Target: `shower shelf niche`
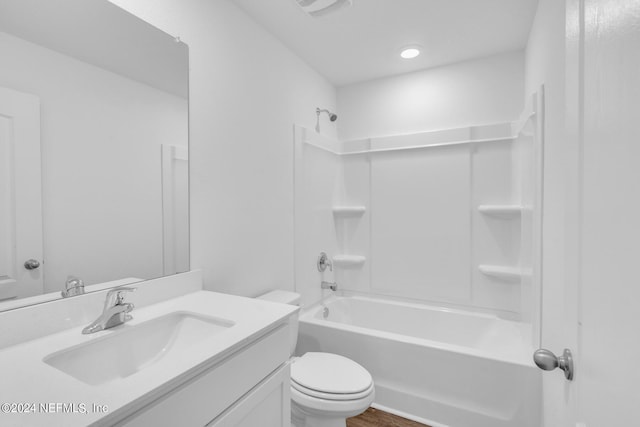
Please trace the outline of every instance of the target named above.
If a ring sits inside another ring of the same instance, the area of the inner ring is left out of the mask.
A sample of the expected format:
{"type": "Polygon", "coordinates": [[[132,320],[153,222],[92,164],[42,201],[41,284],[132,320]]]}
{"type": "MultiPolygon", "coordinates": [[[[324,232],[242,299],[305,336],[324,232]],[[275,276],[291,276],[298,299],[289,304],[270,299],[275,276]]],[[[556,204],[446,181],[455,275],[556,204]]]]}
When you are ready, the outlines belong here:
{"type": "Polygon", "coordinates": [[[495,265],[479,265],[478,268],[480,272],[487,276],[508,281],[518,281],[525,276],[529,275],[531,273],[518,267],[503,266],[495,265]]]}
{"type": "Polygon", "coordinates": [[[524,208],[522,205],[478,205],[478,211],[483,214],[496,217],[507,218],[514,218],[520,216],[524,208]]]}
{"type": "Polygon", "coordinates": [[[366,258],[365,256],[355,255],[337,255],[333,257],[333,265],[338,268],[358,268],[365,264],[366,258]]]}
{"type": "Polygon", "coordinates": [[[338,218],[338,217],[342,218],[353,217],[359,217],[363,215],[366,211],[366,206],[335,206],[331,209],[333,210],[333,215],[338,218]]]}

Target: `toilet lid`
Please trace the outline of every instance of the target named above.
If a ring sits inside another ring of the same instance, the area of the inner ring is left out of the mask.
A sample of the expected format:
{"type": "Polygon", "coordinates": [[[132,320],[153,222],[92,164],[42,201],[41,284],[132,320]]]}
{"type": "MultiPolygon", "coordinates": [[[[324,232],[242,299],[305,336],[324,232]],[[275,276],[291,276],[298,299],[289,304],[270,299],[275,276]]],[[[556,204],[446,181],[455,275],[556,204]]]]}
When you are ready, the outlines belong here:
{"type": "Polygon", "coordinates": [[[334,394],[354,394],[363,392],[371,388],[372,378],[368,371],[357,363],[345,357],[331,353],[309,352],[294,361],[291,366],[291,379],[305,388],[323,393],[334,394]]]}

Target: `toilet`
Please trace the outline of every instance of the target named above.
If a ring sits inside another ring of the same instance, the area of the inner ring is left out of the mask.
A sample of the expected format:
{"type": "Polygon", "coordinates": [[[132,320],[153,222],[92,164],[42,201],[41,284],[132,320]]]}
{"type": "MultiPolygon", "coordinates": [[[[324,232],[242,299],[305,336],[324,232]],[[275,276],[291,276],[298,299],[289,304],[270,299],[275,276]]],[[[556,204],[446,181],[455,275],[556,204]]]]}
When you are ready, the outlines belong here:
{"type": "MultiPolygon", "coordinates": [[[[359,364],[345,357],[335,354],[319,352],[309,352],[299,357],[293,357],[298,337],[298,317],[291,319],[290,353],[291,357],[291,419],[293,427],[346,427],[346,418],[358,415],[366,410],[373,401],[375,394],[373,380],[369,372],[359,364]]],[[[258,299],[294,305],[300,305],[300,295],[292,292],[276,290],[263,295],[258,299]]]]}

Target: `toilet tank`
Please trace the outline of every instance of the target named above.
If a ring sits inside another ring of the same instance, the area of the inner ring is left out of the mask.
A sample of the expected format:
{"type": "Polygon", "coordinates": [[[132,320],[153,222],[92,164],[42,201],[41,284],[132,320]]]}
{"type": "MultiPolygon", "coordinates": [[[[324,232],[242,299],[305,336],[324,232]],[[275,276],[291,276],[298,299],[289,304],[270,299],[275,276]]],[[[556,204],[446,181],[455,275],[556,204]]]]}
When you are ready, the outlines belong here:
{"type": "MultiPolygon", "coordinates": [[[[301,295],[297,293],[288,291],[278,290],[273,290],[258,297],[259,299],[285,304],[300,306],[301,295]]],[[[296,347],[298,336],[298,313],[297,313],[289,318],[291,336],[290,334],[290,355],[293,355],[296,347]]]]}

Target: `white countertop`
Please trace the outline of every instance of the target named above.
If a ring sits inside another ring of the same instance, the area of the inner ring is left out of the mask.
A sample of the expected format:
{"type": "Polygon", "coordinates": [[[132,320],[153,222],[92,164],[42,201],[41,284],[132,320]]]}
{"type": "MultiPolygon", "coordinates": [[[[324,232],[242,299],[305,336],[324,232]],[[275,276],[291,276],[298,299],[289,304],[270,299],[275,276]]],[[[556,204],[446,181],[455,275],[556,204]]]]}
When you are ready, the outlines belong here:
{"type": "Polygon", "coordinates": [[[211,366],[283,322],[299,308],[293,306],[205,291],[199,291],[132,311],[133,320],[114,328],[88,335],[81,335],[82,327],[73,328],[0,350],[0,426],[83,426],[118,419],[118,415],[144,404],[194,375],[206,366],[211,366]],[[181,311],[227,319],[235,323],[233,326],[194,345],[178,359],[172,358],[161,359],[154,364],[128,377],[97,386],[88,385],[43,362],[43,358],[55,352],[100,338],[108,334],[113,334],[159,316],[176,311],[181,311]],[[6,413],[7,404],[14,404],[12,408],[23,413],[6,413]],[[96,411],[94,405],[108,408],[107,414],[96,411]],[[25,414],[25,407],[32,411],[25,414]]]}

